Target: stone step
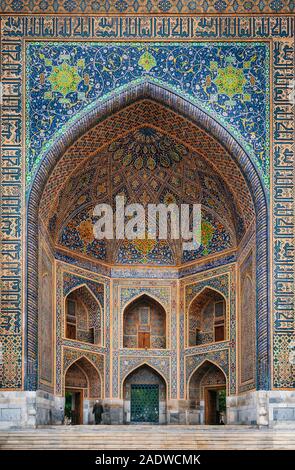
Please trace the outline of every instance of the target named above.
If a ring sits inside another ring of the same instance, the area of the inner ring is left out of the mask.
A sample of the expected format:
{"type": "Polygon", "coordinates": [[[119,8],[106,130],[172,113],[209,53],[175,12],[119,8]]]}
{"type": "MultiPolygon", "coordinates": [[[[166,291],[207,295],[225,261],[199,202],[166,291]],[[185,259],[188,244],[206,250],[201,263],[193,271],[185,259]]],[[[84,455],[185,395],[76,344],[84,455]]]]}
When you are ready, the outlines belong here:
{"type": "MultiPolygon", "coordinates": [[[[224,436],[231,438],[244,438],[246,439],[254,437],[261,437],[265,436],[267,438],[294,438],[294,433],[284,434],[276,434],[268,433],[270,434],[258,433],[260,432],[249,434],[250,435],[235,433],[236,434],[222,433],[219,434],[215,433],[174,433],[173,435],[161,433],[162,434],[152,433],[154,434],[138,433],[115,433],[100,433],[98,432],[93,434],[73,434],[68,436],[63,434],[45,434],[41,435],[37,434],[31,435],[29,436],[33,438],[46,437],[57,437],[63,439],[69,437],[74,439],[79,438],[88,439],[92,437],[105,437],[120,436],[133,437],[131,436],[146,438],[164,438],[169,436],[173,439],[180,437],[196,438],[198,437],[203,439],[206,435],[210,438],[221,438],[224,436]]],[[[25,435],[21,434],[15,436],[22,438],[25,435]]],[[[14,434],[8,434],[12,436],[14,434]]]]}
{"type": "Polygon", "coordinates": [[[83,446],[77,445],[74,443],[70,445],[58,445],[54,444],[40,445],[33,446],[29,445],[8,444],[1,446],[1,450],[9,450],[26,449],[30,450],[55,449],[74,449],[81,450],[85,449],[92,450],[101,450],[105,449],[114,450],[142,450],[149,449],[153,450],[164,449],[193,449],[200,450],[204,449],[217,450],[243,450],[251,449],[256,450],[269,449],[280,450],[278,449],[289,450],[294,450],[294,446],[286,445],[282,445],[274,443],[262,444],[258,443],[237,445],[220,443],[215,445],[200,443],[191,443],[183,444],[162,442],[164,443],[144,444],[134,444],[134,445],[118,443],[108,444],[87,445],[83,446]]]}
{"type": "MultiPolygon", "coordinates": [[[[78,438],[80,442],[88,442],[92,441],[95,442],[102,439],[109,439],[113,440],[120,439],[128,441],[133,439],[140,440],[144,441],[146,439],[150,441],[154,441],[166,439],[173,441],[179,439],[186,440],[213,440],[218,439],[219,441],[232,439],[234,441],[238,441],[242,439],[246,441],[250,441],[259,439],[260,441],[264,440],[268,441],[271,440],[280,441],[284,441],[289,440],[295,442],[294,438],[279,436],[276,437],[272,436],[266,436],[260,435],[250,436],[245,438],[245,436],[205,436],[177,436],[173,437],[168,435],[169,436],[158,436],[150,437],[152,436],[116,435],[101,435],[97,436],[79,436],[78,438]]],[[[65,441],[73,441],[77,440],[77,436],[50,436],[33,436],[29,437],[19,436],[9,436],[0,438],[0,442],[4,442],[8,440],[29,441],[33,442],[38,439],[38,442],[46,440],[65,441]]]]}
{"type": "MultiPolygon", "coordinates": [[[[246,438],[256,436],[269,436],[276,437],[272,434],[267,434],[259,433],[250,435],[240,434],[232,434],[224,433],[226,434],[203,433],[204,434],[192,433],[191,434],[181,433],[172,435],[170,434],[158,434],[154,433],[152,434],[136,433],[132,434],[128,433],[98,433],[92,434],[74,434],[70,435],[58,434],[42,434],[44,435],[36,434],[30,435],[18,434],[14,434],[10,433],[2,436],[0,433],[0,438],[3,437],[12,436],[16,436],[20,438],[28,437],[37,438],[47,437],[70,438],[82,438],[89,439],[87,438],[102,436],[100,437],[121,436],[134,436],[139,437],[138,435],[149,438],[160,438],[170,436],[175,439],[175,438],[187,436],[196,438],[197,437],[203,438],[204,436],[215,437],[221,438],[224,435],[235,438],[236,437],[242,437],[246,438]]],[[[279,434],[277,437],[288,437],[288,435],[283,435],[279,434]]]]}
{"type": "MultiPolygon", "coordinates": [[[[162,438],[158,437],[150,438],[146,436],[145,437],[137,436],[97,436],[99,437],[86,439],[79,438],[79,442],[95,442],[106,439],[111,439],[112,441],[120,439],[120,440],[125,441],[136,439],[136,441],[143,441],[143,443],[146,439],[149,441],[165,440],[176,441],[176,443],[178,439],[191,441],[191,440],[195,441],[200,440],[214,441],[216,438],[219,441],[225,440],[240,441],[241,437],[234,438],[226,436],[222,438],[218,438],[202,436],[198,436],[193,438],[188,438],[184,436],[180,436],[174,439],[168,436],[162,438]]],[[[64,439],[58,437],[54,438],[48,435],[48,437],[29,439],[20,438],[16,437],[13,438],[1,439],[0,442],[15,441],[34,442],[36,441],[38,442],[49,441],[47,440],[61,442],[75,441],[78,439],[74,438],[70,438],[64,439]]],[[[259,438],[260,441],[269,441],[271,440],[284,442],[286,439],[278,439],[256,436],[256,437],[245,439],[245,442],[250,442],[255,441],[259,438]]]]}
{"type": "Polygon", "coordinates": [[[185,437],[192,438],[190,437],[197,438],[197,437],[204,438],[206,435],[210,438],[221,438],[224,436],[235,438],[236,437],[240,438],[242,437],[246,439],[257,436],[264,436],[268,438],[275,438],[277,437],[286,438],[294,436],[294,434],[272,434],[254,433],[250,435],[240,434],[230,434],[226,433],[222,434],[206,433],[199,434],[195,433],[190,434],[182,433],[172,435],[170,434],[152,434],[136,433],[132,434],[123,432],[121,433],[106,433],[84,434],[76,434],[67,436],[63,434],[45,434],[41,435],[37,434],[30,435],[18,434],[13,434],[11,433],[3,435],[0,434],[0,439],[1,437],[14,436],[20,438],[30,437],[34,439],[35,438],[50,437],[57,437],[62,439],[67,438],[72,438],[74,439],[79,438],[86,439],[98,437],[124,436],[128,437],[132,436],[139,437],[156,438],[160,438],[169,436],[172,438],[185,437]]]}
{"type": "Polygon", "coordinates": [[[294,446],[284,445],[278,445],[274,443],[265,445],[257,444],[250,445],[246,444],[236,445],[227,445],[222,443],[214,445],[199,443],[190,443],[181,445],[176,443],[172,443],[170,444],[165,442],[161,444],[148,444],[140,445],[136,444],[132,445],[124,444],[99,445],[91,446],[78,446],[74,444],[70,445],[39,445],[35,446],[23,445],[7,445],[1,446],[0,450],[75,450],[142,450],[167,450],[171,449],[176,450],[294,450],[294,446]]]}
{"type": "MultiPolygon", "coordinates": [[[[55,431],[66,432],[70,430],[74,432],[82,432],[80,431],[92,432],[95,430],[103,430],[107,432],[112,431],[128,431],[132,432],[140,430],[146,432],[172,432],[174,431],[178,433],[180,429],[186,432],[193,432],[206,430],[207,431],[218,431],[223,432],[224,430],[229,431],[238,431],[240,432],[260,429],[255,425],[250,426],[248,425],[178,425],[153,425],[145,424],[137,425],[139,424],[117,425],[102,425],[83,425],[65,426],[61,425],[57,426],[38,426],[37,430],[36,428],[27,429],[33,432],[38,432],[42,431],[49,432],[55,431]]],[[[24,432],[28,431],[24,428],[17,431],[24,432]]],[[[285,429],[286,433],[289,430],[285,429]]]]}
{"type": "Polygon", "coordinates": [[[260,429],[256,427],[202,426],[147,426],[143,425],[129,426],[105,426],[50,426],[37,429],[0,431],[0,449],[45,449],[50,449],[121,450],[160,450],[171,449],[176,450],[229,449],[259,449],[263,450],[276,449],[295,450],[295,433],[288,429],[275,430],[271,429],[260,429]]]}
{"type": "MultiPolygon", "coordinates": [[[[126,440],[135,438],[143,440],[145,439],[152,440],[165,439],[176,440],[180,438],[183,439],[195,440],[199,439],[203,440],[205,439],[210,440],[219,439],[217,440],[228,439],[239,440],[242,438],[246,440],[264,439],[269,440],[269,439],[282,440],[286,440],[286,438],[276,438],[264,436],[254,436],[245,438],[244,436],[223,436],[225,437],[217,436],[215,437],[211,435],[209,436],[191,436],[193,437],[183,436],[174,437],[168,436],[137,436],[131,435],[127,436],[117,435],[100,435],[102,436],[90,437],[83,436],[68,437],[66,438],[62,436],[46,436],[40,437],[38,436],[25,439],[23,436],[16,436],[11,439],[18,440],[31,440],[29,441],[39,440],[37,441],[51,439],[66,441],[67,440],[78,440],[87,442],[91,440],[95,441],[101,439],[124,439],[126,440]]],[[[3,438],[5,439],[0,439],[2,441],[8,438],[3,438]]]]}

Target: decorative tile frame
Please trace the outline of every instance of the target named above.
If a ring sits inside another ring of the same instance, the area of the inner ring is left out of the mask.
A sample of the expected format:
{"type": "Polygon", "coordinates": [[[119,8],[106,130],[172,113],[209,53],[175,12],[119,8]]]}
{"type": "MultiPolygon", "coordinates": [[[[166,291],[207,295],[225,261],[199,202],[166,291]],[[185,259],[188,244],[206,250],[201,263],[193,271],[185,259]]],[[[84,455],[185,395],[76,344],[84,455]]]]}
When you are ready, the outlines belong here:
{"type": "Polygon", "coordinates": [[[6,0],[3,5],[3,9],[6,13],[15,14],[20,13],[24,14],[31,13],[63,15],[64,14],[97,14],[98,12],[102,14],[119,14],[123,16],[133,14],[162,14],[221,15],[231,15],[242,14],[246,15],[261,14],[292,13],[295,7],[293,2],[288,0],[274,1],[267,0],[263,2],[258,0],[254,0],[250,3],[239,0],[233,2],[229,0],[215,1],[217,0],[208,0],[205,2],[192,2],[189,0],[182,0],[180,3],[178,0],[162,1],[157,2],[145,0],[119,0],[115,2],[103,0],[100,2],[94,1],[90,3],[85,1],[79,2],[68,0],[58,0],[52,3],[46,1],[38,0],[34,2],[17,0],[6,0]]]}
{"type": "Polygon", "coordinates": [[[72,356],[79,358],[84,356],[96,364],[104,384],[104,393],[107,398],[110,392],[109,384],[110,370],[110,303],[109,280],[94,273],[89,272],[77,267],[56,261],[56,317],[55,360],[55,392],[59,395],[63,393],[63,384],[65,367],[65,351],[70,350],[72,356]],[[73,289],[83,285],[86,285],[96,297],[102,308],[102,346],[100,346],[64,339],[64,306],[65,298],[73,289]]]}
{"type": "Polygon", "coordinates": [[[139,367],[143,365],[148,365],[157,372],[163,377],[166,383],[167,387],[167,398],[170,399],[171,389],[171,379],[170,375],[171,363],[170,365],[171,359],[170,357],[156,357],[150,356],[146,358],[138,357],[127,357],[121,356],[119,366],[119,380],[120,382],[119,397],[123,399],[123,390],[124,382],[130,373],[139,367]]]}
{"type": "MultiPolygon", "coordinates": [[[[233,152],[244,170],[244,174],[248,183],[252,189],[256,207],[261,219],[257,223],[257,245],[258,249],[257,258],[257,265],[260,274],[257,281],[258,291],[257,297],[260,304],[259,331],[258,355],[260,362],[269,366],[270,356],[270,351],[268,343],[268,331],[267,327],[268,317],[268,273],[267,269],[268,249],[266,244],[267,238],[267,224],[265,223],[267,211],[265,192],[251,162],[247,156],[230,135],[225,133],[224,129],[195,107],[190,107],[187,102],[183,101],[179,95],[174,95],[167,91],[163,94],[163,90],[156,87],[151,84],[130,91],[129,95],[123,95],[127,102],[139,92],[147,92],[158,99],[168,100],[170,106],[174,105],[176,109],[189,114],[192,119],[200,120],[207,128],[211,126],[215,133],[221,140],[225,139],[227,147],[233,152]]],[[[31,222],[32,233],[38,229],[34,212],[41,190],[39,182],[30,193],[29,213],[28,217],[31,222]]],[[[60,151],[60,144],[56,148],[52,149],[46,160],[42,162],[39,172],[44,175],[48,174],[52,162],[56,160],[60,151]]],[[[28,251],[30,255],[30,259],[36,259],[36,249],[33,235],[28,241],[28,251]]],[[[267,386],[265,380],[269,381],[269,374],[266,366],[260,376],[259,387],[263,388],[267,386]]],[[[28,299],[31,304],[36,304],[36,298],[33,294],[33,289],[28,289],[28,299]]],[[[28,311],[28,315],[33,323],[33,315],[36,311],[32,305],[28,311]]],[[[31,288],[33,278],[29,272],[28,282],[31,288]]],[[[116,102],[116,97],[111,99],[112,107],[116,102]]],[[[80,133],[80,125],[77,124],[77,129],[80,133]]]]}
{"type": "Polygon", "coordinates": [[[55,349],[54,345],[55,341],[55,294],[56,296],[55,287],[55,265],[54,254],[52,251],[51,247],[47,242],[43,226],[40,231],[39,240],[39,247],[41,255],[39,257],[38,270],[40,282],[38,296],[41,297],[42,281],[44,274],[44,260],[47,260],[45,272],[46,274],[50,273],[49,277],[51,282],[50,282],[48,290],[51,301],[51,317],[48,311],[42,314],[43,320],[41,319],[38,325],[38,336],[39,340],[38,357],[38,362],[39,372],[38,377],[39,383],[39,387],[51,394],[54,390],[54,379],[55,375],[54,366],[55,349]],[[43,366],[42,361],[51,365],[51,377],[50,379],[42,377],[43,373],[43,366]],[[45,315],[48,314],[48,322],[45,323],[45,315]],[[50,348],[45,350],[45,343],[50,348]]]}
{"type": "MultiPolygon", "coordinates": [[[[239,393],[243,393],[249,390],[255,389],[257,378],[256,376],[246,382],[242,383],[241,373],[242,355],[242,345],[239,340],[242,334],[241,317],[242,313],[241,298],[241,281],[243,273],[242,274],[241,268],[248,257],[251,256],[252,266],[252,279],[255,280],[255,274],[256,270],[255,261],[255,233],[250,230],[249,233],[249,237],[246,237],[244,244],[240,248],[239,258],[237,266],[238,273],[237,284],[237,289],[239,300],[239,311],[237,311],[237,325],[238,329],[237,334],[237,353],[238,357],[237,361],[238,367],[238,372],[237,376],[238,384],[238,389],[239,393]]],[[[254,351],[254,361],[256,364],[256,351],[254,351]]],[[[255,329],[257,328],[257,318],[256,320],[255,329]]]]}
{"type": "Polygon", "coordinates": [[[188,381],[193,371],[206,359],[211,360],[223,370],[227,378],[228,388],[229,394],[235,395],[237,388],[236,373],[237,369],[236,354],[236,324],[237,314],[235,293],[237,284],[236,279],[236,269],[235,265],[210,270],[205,273],[193,276],[186,280],[182,280],[180,286],[180,297],[184,299],[181,307],[180,316],[181,325],[183,333],[181,337],[180,374],[183,379],[181,383],[181,397],[187,396],[187,391],[188,381]],[[191,301],[206,287],[214,289],[222,294],[226,300],[227,318],[226,324],[227,332],[227,340],[219,343],[214,343],[193,347],[187,347],[187,333],[188,311],[191,301]]]}
{"type": "MultiPolygon", "coordinates": [[[[286,16],[244,16],[216,17],[208,15],[200,18],[191,16],[114,16],[110,17],[96,16],[91,17],[67,16],[16,16],[15,11],[29,12],[27,8],[23,10],[24,2],[18,2],[20,7],[13,11],[13,16],[2,15],[1,23],[2,85],[3,89],[1,174],[3,239],[2,246],[2,315],[11,318],[15,314],[18,321],[1,331],[1,341],[4,361],[5,379],[2,383],[3,390],[35,389],[37,381],[37,354],[35,340],[37,336],[37,317],[28,317],[27,311],[35,307],[34,293],[25,289],[26,283],[25,272],[30,273],[33,289],[37,286],[36,260],[29,255],[26,270],[24,265],[25,241],[31,239],[33,250],[37,249],[35,229],[36,217],[30,214],[25,222],[26,209],[24,176],[25,172],[24,133],[24,49],[27,41],[38,39],[104,40],[187,41],[224,41],[268,41],[271,46],[271,75],[273,82],[271,97],[271,184],[269,218],[270,237],[264,229],[268,222],[265,214],[259,221],[259,228],[264,227],[263,239],[269,246],[270,258],[266,268],[272,279],[271,286],[267,275],[261,282],[263,288],[271,291],[271,311],[267,313],[268,320],[261,327],[265,334],[263,345],[265,356],[258,364],[259,388],[293,388],[294,367],[289,361],[289,345],[294,336],[294,186],[293,180],[294,168],[294,105],[292,99],[292,88],[294,81],[294,18],[288,16],[289,9],[282,5],[278,9],[271,7],[266,12],[281,11],[286,16]],[[24,336],[24,323],[29,325],[30,337],[24,336]],[[272,346],[271,374],[269,374],[269,354],[272,346]]],[[[268,310],[266,297],[258,302],[258,308],[268,310]]],[[[257,259],[261,258],[260,247],[258,243],[257,259]]]]}
{"type": "Polygon", "coordinates": [[[176,298],[177,282],[174,280],[167,281],[159,279],[155,280],[138,280],[140,279],[126,280],[113,280],[113,316],[112,320],[113,330],[113,356],[114,358],[112,372],[112,381],[113,385],[112,392],[113,396],[118,396],[121,392],[124,380],[128,372],[144,362],[159,371],[165,377],[169,391],[169,396],[177,397],[178,380],[177,375],[177,306],[176,298]],[[167,349],[156,349],[145,351],[137,349],[131,349],[123,348],[119,338],[122,337],[123,320],[124,310],[129,303],[145,294],[159,302],[165,310],[166,314],[166,327],[167,349]]]}
{"type": "Polygon", "coordinates": [[[195,371],[207,360],[218,366],[223,372],[226,378],[227,386],[227,393],[231,393],[229,379],[229,375],[230,371],[228,354],[229,356],[229,349],[221,349],[214,352],[207,352],[200,354],[194,355],[190,355],[186,356],[185,361],[185,388],[186,392],[185,397],[187,400],[189,397],[189,386],[190,380],[195,371]]]}
{"type": "Polygon", "coordinates": [[[62,370],[64,371],[62,376],[61,383],[60,394],[64,395],[65,383],[65,375],[68,368],[78,360],[82,358],[86,358],[95,368],[99,374],[101,380],[101,384],[102,398],[104,397],[105,381],[104,355],[100,354],[95,354],[65,347],[62,352],[62,370]]]}

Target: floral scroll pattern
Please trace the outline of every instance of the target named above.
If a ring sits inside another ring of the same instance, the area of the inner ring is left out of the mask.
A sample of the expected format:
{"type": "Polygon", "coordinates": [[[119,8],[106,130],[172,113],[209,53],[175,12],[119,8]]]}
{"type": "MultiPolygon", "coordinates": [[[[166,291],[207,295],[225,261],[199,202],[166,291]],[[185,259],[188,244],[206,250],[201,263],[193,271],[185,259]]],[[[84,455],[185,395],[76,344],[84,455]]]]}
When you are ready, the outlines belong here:
{"type": "Polygon", "coordinates": [[[34,172],[43,155],[57,137],[63,133],[74,120],[107,98],[110,93],[118,93],[133,85],[146,81],[151,81],[172,90],[191,101],[224,125],[234,137],[240,141],[255,163],[266,183],[268,182],[269,161],[268,152],[268,59],[269,53],[268,46],[263,43],[192,43],[186,44],[104,43],[33,43],[27,47],[27,113],[30,118],[27,124],[27,184],[31,181],[34,172]]]}

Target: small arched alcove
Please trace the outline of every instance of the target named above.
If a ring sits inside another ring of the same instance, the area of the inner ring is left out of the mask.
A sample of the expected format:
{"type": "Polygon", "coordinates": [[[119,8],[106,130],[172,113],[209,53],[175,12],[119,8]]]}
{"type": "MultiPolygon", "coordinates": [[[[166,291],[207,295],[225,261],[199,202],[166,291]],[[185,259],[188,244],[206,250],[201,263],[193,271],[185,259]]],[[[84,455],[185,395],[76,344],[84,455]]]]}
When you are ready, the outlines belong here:
{"type": "Polygon", "coordinates": [[[124,413],[124,423],[151,423],[166,424],[166,398],[167,394],[165,381],[158,371],[157,371],[145,363],[129,373],[129,374],[125,379],[123,385],[124,413]]]}
{"type": "Polygon", "coordinates": [[[65,299],[65,338],[75,340],[92,344],[101,345],[101,308],[94,296],[87,287],[83,285],[70,292],[65,299]]]}
{"type": "Polygon", "coordinates": [[[188,317],[188,346],[195,346],[210,343],[222,341],[226,340],[226,302],[224,297],[218,292],[206,286],[194,299],[189,306],[188,317]]]}
{"type": "Polygon", "coordinates": [[[82,357],[71,364],[65,372],[64,382],[65,386],[65,419],[72,424],[88,424],[93,421],[92,408],[95,400],[101,398],[102,388],[100,375],[92,363],[84,357],[82,357]]]}
{"type": "Polygon", "coordinates": [[[210,425],[219,424],[225,424],[226,420],[226,376],[220,367],[210,361],[206,360],[193,372],[189,380],[188,387],[189,409],[189,420],[191,424],[206,424],[210,425]]]}
{"type": "Polygon", "coordinates": [[[143,295],[136,299],[127,306],[124,312],[123,319],[123,348],[129,348],[152,349],[166,349],[166,312],[160,303],[147,295],[143,295]]]}

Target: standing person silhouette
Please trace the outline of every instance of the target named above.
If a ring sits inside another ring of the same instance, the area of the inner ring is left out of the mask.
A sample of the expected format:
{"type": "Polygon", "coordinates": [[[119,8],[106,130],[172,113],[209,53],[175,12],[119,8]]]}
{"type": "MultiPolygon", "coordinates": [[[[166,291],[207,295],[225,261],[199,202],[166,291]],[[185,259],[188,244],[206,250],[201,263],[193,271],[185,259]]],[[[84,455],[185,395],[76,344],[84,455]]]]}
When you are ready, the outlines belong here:
{"type": "Polygon", "coordinates": [[[103,407],[99,400],[96,400],[96,401],[93,407],[93,412],[95,420],[95,423],[96,425],[101,423],[102,416],[103,412],[103,407]]]}

